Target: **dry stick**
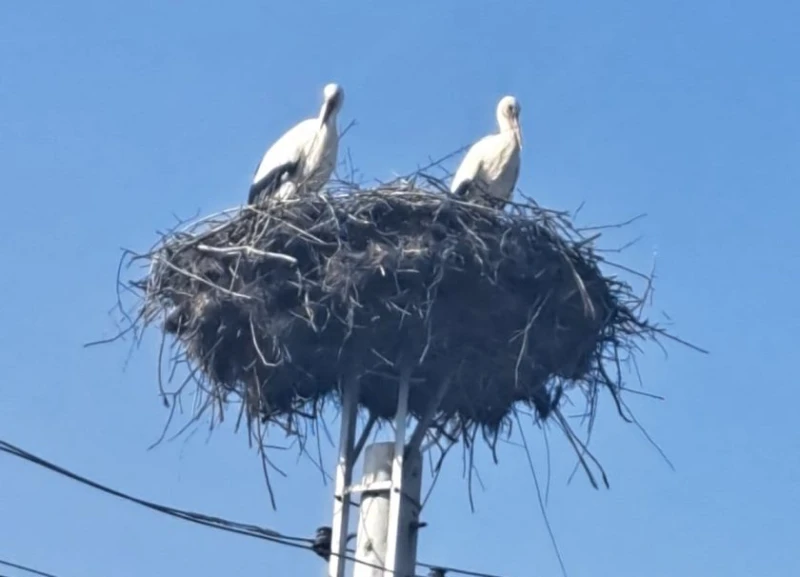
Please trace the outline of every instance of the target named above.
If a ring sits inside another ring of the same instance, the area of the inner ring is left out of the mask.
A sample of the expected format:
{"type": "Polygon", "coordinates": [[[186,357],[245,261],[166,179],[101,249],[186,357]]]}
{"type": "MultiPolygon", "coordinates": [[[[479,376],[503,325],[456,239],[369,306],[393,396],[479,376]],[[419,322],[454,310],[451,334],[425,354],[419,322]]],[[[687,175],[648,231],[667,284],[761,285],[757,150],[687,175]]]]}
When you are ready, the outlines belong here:
{"type": "Polygon", "coordinates": [[[122,272],[122,267],[126,257],[130,252],[124,249],[119,261],[116,273],[116,287],[115,285],[117,301],[116,304],[117,309],[122,315],[124,319],[128,322],[129,326],[135,325],[135,323],[122,305],[122,300],[121,287],[123,286],[120,280],[122,272]]]}
{"type": "Polygon", "coordinates": [[[254,300],[251,296],[231,291],[213,283],[195,274],[178,267],[166,260],[159,258],[160,261],[176,272],[187,276],[221,292],[239,298],[246,300],[254,300]]]}
{"type": "Polygon", "coordinates": [[[541,313],[545,304],[548,302],[552,293],[548,293],[544,300],[539,305],[534,313],[530,317],[523,332],[523,341],[520,347],[515,366],[515,386],[519,386],[519,369],[528,346],[528,334],[534,323],[541,313]]]}
{"type": "Polygon", "coordinates": [[[544,500],[545,498],[545,504],[549,504],[549,499],[551,480],[552,476],[551,455],[550,445],[546,426],[542,426],[541,428],[543,435],[545,446],[546,463],[547,471],[545,491],[544,500]]]}
{"type": "Polygon", "coordinates": [[[129,326],[122,330],[112,337],[89,342],[83,344],[83,348],[87,348],[103,344],[109,344],[117,341],[123,338],[128,334],[137,330],[137,323],[145,317],[145,310],[143,307],[133,320],[129,326]]]}
{"type": "Polygon", "coordinates": [[[480,477],[474,464],[475,438],[477,436],[478,424],[473,427],[472,437],[469,444],[469,466],[468,487],[469,501],[472,514],[475,512],[474,497],[473,499],[472,485],[473,473],[477,478],[479,483],[482,487],[482,483],[480,477]]]}
{"type": "Polygon", "coordinates": [[[643,425],[638,421],[629,407],[627,407],[627,404],[623,403],[628,412],[631,416],[632,421],[637,427],[649,443],[654,447],[670,468],[674,471],[676,470],[674,465],[663,450],[647,431],[643,425]]]}
{"type": "MultiPolygon", "coordinates": [[[[178,406],[178,402],[174,401],[170,409],[170,413],[165,423],[161,434],[158,439],[146,449],[151,450],[161,443],[165,439],[166,435],[178,406]]],[[[177,399],[183,389],[192,379],[199,368],[197,367],[191,369],[189,374],[175,393],[172,393],[173,399],[177,399]]],[[[186,430],[196,419],[191,419],[189,423],[182,428],[181,432],[186,430]]]]}
{"type": "Polygon", "coordinates": [[[518,414],[515,411],[514,416],[518,424],[526,455],[528,464],[533,477],[537,495],[538,502],[546,527],[557,557],[561,570],[563,576],[566,577],[567,573],[558,545],[547,514],[540,486],[528,445],[518,414]]]}
{"type": "Polygon", "coordinates": [[[262,251],[249,246],[244,246],[221,248],[212,247],[204,244],[198,244],[197,249],[204,252],[208,252],[220,254],[232,254],[244,252],[250,254],[261,256],[266,258],[270,258],[287,262],[293,265],[297,265],[298,263],[297,259],[291,256],[280,253],[262,251]]]}
{"type": "MultiPolygon", "coordinates": [[[[319,428],[319,422],[315,419],[311,421],[312,435],[313,433],[316,439],[317,451],[317,456],[319,464],[323,463],[323,457],[321,449],[321,436],[319,428]]],[[[322,477],[323,486],[327,486],[326,485],[327,478],[333,479],[333,477],[325,471],[324,467],[320,466],[320,470],[322,477]]]]}
{"type": "Polygon", "coordinates": [[[248,439],[253,435],[249,408],[250,406],[246,395],[242,395],[242,399],[241,404],[234,427],[234,431],[238,433],[244,418],[247,417],[245,423],[247,427],[248,439]]]}
{"type": "Polygon", "coordinates": [[[259,346],[258,341],[256,334],[253,319],[251,314],[249,317],[250,331],[253,345],[263,365],[267,367],[275,367],[280,366],[275,363],[271,363],[267,361],[265,356],[261,350],[259,346]]]}
{"type": "Polygon", "coordinates": [[[163,366],[163,356],[167,332],[163,331],[161,341],[159,346],[157,364],[157,376],[159,391],[160,394],[165,407],[169,407],[169,404],[164,387],[162,370],[163,366]]]}
{"type": "MultiPolygon", "coordinates": [[[[261,457],[262,470],[264,477],[265,483],[267,487],[270,501],[273,511],[277,511],[277,507],[274,493],[269,475],[267,464],[272,465],[279,473],[283,473],[274,466],[268,458],[263,443],[263,425],[259,419],[257,422],[259,446],[258,447],[258,451],[261,457]]],[[[283,474],[284,478],[287,475],[283,474]]]]}
{"type": "Polygon", "coordinates": [[[415,175],[423,173],[432,168],[441,165],[445,161],[467,150],[472,144],[467,144],[452,152],[442,157],[432,161],[422,167],[418,168],[413,172],[408,174],[400,178],[410,178],[415,175]]]}
{"type": "Polygon", "coordinates": [[[436,465],[432,467],[434,477],[429,488],[427,493],[420,506],[420,511],[424,508],[433,491],[436,484],[439,478],[444,459],[451,449],[455,446],[457,441],[450,440],[450,444],[445,449],[441,449],[441,453],[436,465]]]}
{"type": "Polygon", "coordinates": [[[442,378],[437,388],[434,396],[428,404],[422,417],[418,422],[416,427],[411,437],[406,446],[406,455],[411,451],[417,451],[421,446],[425,434],[449,389],[453,378],[451,374],[446,377],[442,378]]]}
{"type": "Polygon", "coordinates": [[[378,418],[374,414],[370,414],[366,424],[353,448],[352,456],[351,458],[353,462],[357,459],[364,447],[368,439],[370,433],[378,418]]]}
{"type": "MultiPolygon", "coordinates": [[[[191,247],[216,234],[231,225],[232,220],[230,219],[217,226],[180,245],[179,248],[181,251],[191,247]]],[[[181,232],[183,234],[189,234],[188,231],[201,224],[209,223],[214,218],[221,215],[231,213],[235,215],[242,210],[237,208],[235,209],[227,209],[211,216],[202,218],[185,227],[181,232]]],[[[151,249],[150,254],[157,252],[159,244],[163,247],[166,238],[161,238],[163,239],[151,249]]]]}
{"type": "Polygon", "coordinates": [[[587,446],[582,442],[577,437],[559,410],[555,410],[554,412],[568,440],[573,447],[581,465],[589,478],[594,489],[600,489],[584,457],[585,454],[598,468],[602,477],[605,487],[610,488],[607,476],[599,462],[589,450],[587,446]]]}

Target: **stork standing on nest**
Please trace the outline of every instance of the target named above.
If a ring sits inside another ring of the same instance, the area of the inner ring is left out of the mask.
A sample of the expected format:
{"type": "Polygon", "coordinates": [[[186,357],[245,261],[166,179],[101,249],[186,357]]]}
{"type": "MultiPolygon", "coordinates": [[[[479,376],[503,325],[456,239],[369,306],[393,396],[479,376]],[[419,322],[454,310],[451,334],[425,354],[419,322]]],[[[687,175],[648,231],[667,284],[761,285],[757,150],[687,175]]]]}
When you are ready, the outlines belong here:
{"type": "Polygon", "coordinates": [[[344,93],[341,87],[332,83],[325,86],[323,93],[324,101],[318,117],[302,121],[289,130],[267,150],[255,172],[249,193],[248,204],[254,204],[270,196],[283,201],[300,191],[313,193],[319,191],[329,180],[337,161],[339,139],[336,122],[338,113],[343,105],[344,93]]]}
{"type": "Polygon", "coordinates": [[[516,98],[512,96],[505,96],[499,101],[496,111],[499,132],[485,137],[475,143],[466,154],[452,181],[450,190],[453,195],[470,201],[481,200],[491,205],[500,206],[511,197],[520,171],[521,131],[519,122],[520,106],[516,98]]]}

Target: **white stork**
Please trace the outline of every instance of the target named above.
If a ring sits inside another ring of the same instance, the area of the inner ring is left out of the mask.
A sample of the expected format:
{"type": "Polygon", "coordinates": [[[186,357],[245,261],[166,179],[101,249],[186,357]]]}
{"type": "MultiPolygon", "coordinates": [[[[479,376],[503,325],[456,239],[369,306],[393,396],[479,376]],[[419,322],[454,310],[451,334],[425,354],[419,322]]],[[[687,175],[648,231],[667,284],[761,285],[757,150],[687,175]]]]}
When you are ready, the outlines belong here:
{"type": "Polygon", "coordinates": [[[517,181],[520,167],[520,153],[522,146],[519,120],[520,105],[514,96],[505,96],[499,101],[496,111],[499,132],[485,137],[476,142],[468,151],[454,176],[450,189],[452,195],[473,201],[481,199],[491,205],[500,205],[510,199],[517,181]]]}
{"type": "Polygon", "coordinates": [[[338,152],[338,136],[336,123],[337,115],[343,105],[344,93],[341,87],[332,83],[325,86],[323,93],[324,100],[319,116],[302,121],[289,130],[266,151],[255,172],[249,193],[248,204],[253,204],[269,196],[282,200],[292,196],[301,187],[308,192],[318,192],[330,178],[336,164],[338,152]]]}

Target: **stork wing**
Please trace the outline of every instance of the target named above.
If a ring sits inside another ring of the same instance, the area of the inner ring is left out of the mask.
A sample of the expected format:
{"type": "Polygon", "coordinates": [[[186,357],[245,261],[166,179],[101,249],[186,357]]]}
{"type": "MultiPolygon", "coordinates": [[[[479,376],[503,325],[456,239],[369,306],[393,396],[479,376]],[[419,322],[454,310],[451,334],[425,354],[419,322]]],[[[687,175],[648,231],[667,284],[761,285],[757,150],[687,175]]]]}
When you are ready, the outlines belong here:
{"type": "Polygon", "coordinates": [[[467,194],[472,184],[472,179],[463,179],[458,182],[458,185],[451,187],[451,194],[458,198],[466,197],[467,194]]]}
{"type": "Polygon", "coordinates": [[[456,196],[464,196],[481,170],[487,138],[486,136],[472,145],[463,159],[452,180],[450,189],[452,194],[456,196]]]}
{"type": "MultiPolygon", "coordinates": [[[[249,189],[248,204],[253,204],[262,194],[269,196],[277,190],[282,182],[284,175],[292,175],[296,170],[299,164],[296,160],[295,162],[290,162],[274,167],[259,180],[253,183],[249,189]]],[[[256,174],[259,172],[257,168],[256,174]]]]}
{"type": "Polygon", "coordinates": [[[252,203],[260,194],[266,191],[270,193],[277,189],[285,175],[295,173],[301,161],[301,156],[308,143],[313,139],[318,123],[318,119],[308,119],[299,123],[282,135],[265,153],[254,174],[253,183],[250,189],[248,202],[252,203]]]}

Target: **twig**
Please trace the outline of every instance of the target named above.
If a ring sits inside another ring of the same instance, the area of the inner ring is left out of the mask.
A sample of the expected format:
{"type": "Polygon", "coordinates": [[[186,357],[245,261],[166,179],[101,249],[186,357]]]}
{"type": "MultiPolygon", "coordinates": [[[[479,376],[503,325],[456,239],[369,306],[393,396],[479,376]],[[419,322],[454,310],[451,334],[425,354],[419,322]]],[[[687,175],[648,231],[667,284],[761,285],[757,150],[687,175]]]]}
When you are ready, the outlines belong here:
{"type": "Polygon", "coordinates": [[[228,247],[223,248],[213,247],[203,244],[199,244],[197,247],[198,250],[211,253],[222,254],[247,253],[247,254],[260,256],[266,258],[280,260],[287,262],[293,265],[297,265],[298,263],[297,259],[289,255],[259,250],[250,246],[228,247]]]}

